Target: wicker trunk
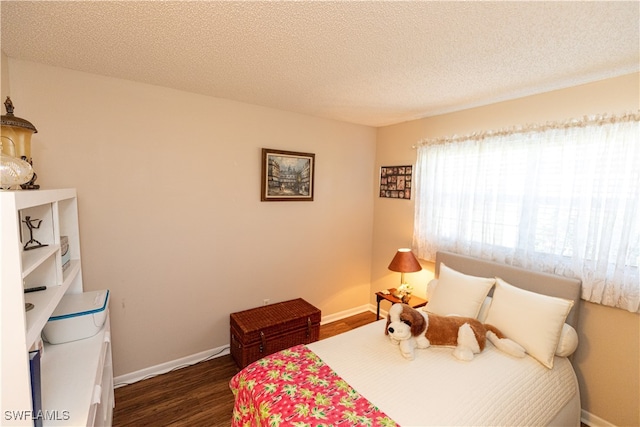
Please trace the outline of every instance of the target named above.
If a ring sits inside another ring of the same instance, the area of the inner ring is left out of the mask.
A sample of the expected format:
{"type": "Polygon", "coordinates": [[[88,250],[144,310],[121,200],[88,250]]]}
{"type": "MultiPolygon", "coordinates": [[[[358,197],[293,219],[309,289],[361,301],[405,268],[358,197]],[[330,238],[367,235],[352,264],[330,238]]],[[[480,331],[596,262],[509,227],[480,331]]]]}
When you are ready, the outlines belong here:
{"type": "Polygon", "coordinates": [[[302,299],[296,299],[230,314],[231,341],[231,354],[237,365],[242,368],[255,361],[272,353],[300,344],[306,344],[318,340],[321,314],[320,310],[302,299]]]}

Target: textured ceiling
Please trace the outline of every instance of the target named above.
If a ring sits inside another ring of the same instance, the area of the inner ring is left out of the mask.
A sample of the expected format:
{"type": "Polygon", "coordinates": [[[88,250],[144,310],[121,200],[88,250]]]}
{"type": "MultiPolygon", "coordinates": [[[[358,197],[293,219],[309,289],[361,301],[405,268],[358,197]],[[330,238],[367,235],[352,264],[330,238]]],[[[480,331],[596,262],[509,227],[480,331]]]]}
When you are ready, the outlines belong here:
{"type": "Polygon", "coordinates": [[[381,126],[482,105],[640,71],[639,2],[527,2],[343,1],[339,2],[89,1],[1,1],[1,49],[10,57],[307,114],[373,126],[381,126]]]}

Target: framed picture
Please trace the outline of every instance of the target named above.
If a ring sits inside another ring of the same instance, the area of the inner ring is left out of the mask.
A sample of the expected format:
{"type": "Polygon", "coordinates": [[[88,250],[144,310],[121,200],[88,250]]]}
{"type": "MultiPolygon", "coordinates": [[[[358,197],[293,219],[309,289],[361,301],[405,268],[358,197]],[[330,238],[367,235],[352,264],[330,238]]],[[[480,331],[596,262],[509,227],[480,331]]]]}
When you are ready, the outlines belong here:
{"type": "Polygon", "coordinates": [[[313,201],[314,195],[314,184],[315,154],[270,149],[262,148],[261,201],[313,201]]]}
{"type": "Polygon", "coordinates": [[[411,199],[412,181],[412,165],[406,165],[404,166],[382,166],[380,176],[380,191],[379,196],[384,198],[407,199],[411,199]]]}

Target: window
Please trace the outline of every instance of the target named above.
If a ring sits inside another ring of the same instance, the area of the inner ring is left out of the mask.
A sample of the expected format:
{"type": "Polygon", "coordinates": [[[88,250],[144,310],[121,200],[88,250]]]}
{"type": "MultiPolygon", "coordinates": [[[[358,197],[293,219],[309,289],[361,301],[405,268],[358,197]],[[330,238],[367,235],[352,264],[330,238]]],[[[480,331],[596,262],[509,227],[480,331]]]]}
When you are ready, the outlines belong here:
{"type": "Polygon", "coordinates": [[[491,132],[437,140],[424,140],[419,143],[416,170],[416,207],[414,227],[414,248],[420,258],[433,259],[437,250],[449,250],[527,268],[580,278],[583,282],[583,299],[636,312],[640,305],[639,264],[640,260],[640,113],[613,117],[593,117],[575,121],[491,132]]]}

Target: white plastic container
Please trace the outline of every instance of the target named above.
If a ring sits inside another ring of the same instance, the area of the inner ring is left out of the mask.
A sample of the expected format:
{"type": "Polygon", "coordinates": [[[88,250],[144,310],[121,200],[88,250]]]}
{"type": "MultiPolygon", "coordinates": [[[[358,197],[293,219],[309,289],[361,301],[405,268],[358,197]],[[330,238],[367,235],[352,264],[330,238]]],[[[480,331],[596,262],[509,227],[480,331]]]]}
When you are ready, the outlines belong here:
{"type": "Polygon", "coordinates": [[[109,290],[96,291],[64,295],[43,329],[42,334],[43,338],[48,342],[52,344],[59,344],[84,339],[92,336],[98,333],[101,329],[106,319],[107,315],[109,296],[109,290]]]}

